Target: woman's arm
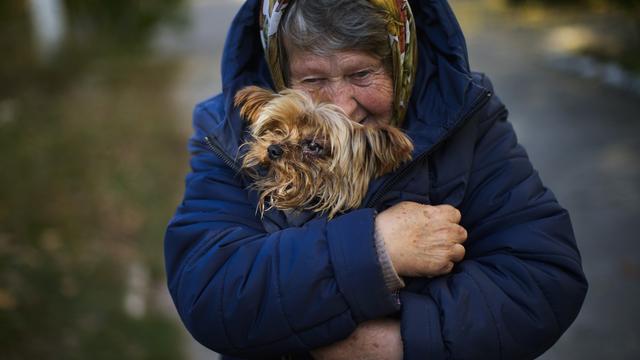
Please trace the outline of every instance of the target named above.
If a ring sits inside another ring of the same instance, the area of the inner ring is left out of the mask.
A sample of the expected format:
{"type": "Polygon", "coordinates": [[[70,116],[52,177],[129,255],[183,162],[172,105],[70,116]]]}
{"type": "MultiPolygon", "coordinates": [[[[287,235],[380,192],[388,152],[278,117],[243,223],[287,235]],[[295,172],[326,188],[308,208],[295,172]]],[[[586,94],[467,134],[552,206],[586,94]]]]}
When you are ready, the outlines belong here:
{"type": "MultiPolygon", "coordinates": [[[[462,260],[465,250],[460,244],[466,240],[466,232],[459,224],[461,214],[458,210],[450,206],[432,206],[409,202],[402,202],[380,213],[376,219],[376,237],[378,246],[387,248],[392,268],[404,276],[418,275],[432,277],[449,273],[454,263],[462,260]]],[[[361,323],[347,339],[315,350],[311,352],[314,358],[332,360],[364,359],[375,360],[401,359],[403,355],[403,347],[400,328],[400,321],[395,319],[378,319],[361,323]]]]}
{"type": "Polygon", "coordinates": [[[310,352],[315,360],[351,360],[356,359],[379,360],[398,360],[403,358],[403,346],[400,329],[400,321],[396,319],[385,318],[363,322],[356,329],[348,338],[328,346],[319,348],[310,352]]]}
{"type": "Polygon", "coordinates": [[[245,357],[264,357],[296,352],[302,352],[346,338],[360,322],[385,316],[398,310],[397,303],[385,285],[374,243],[374,211],[370,209],[359,210],[332,220],[314,220],[299,228],[292,228],[269,234],[265,232],[245,189],[237,174],[201,143],[202,133],[197,132],[191,143],[192,172],[188,174],[184,199],[167,229],[165,240],[166,267],[170,291],[182,320],[195,338],[207,347],[222,353],[245,357]]]}

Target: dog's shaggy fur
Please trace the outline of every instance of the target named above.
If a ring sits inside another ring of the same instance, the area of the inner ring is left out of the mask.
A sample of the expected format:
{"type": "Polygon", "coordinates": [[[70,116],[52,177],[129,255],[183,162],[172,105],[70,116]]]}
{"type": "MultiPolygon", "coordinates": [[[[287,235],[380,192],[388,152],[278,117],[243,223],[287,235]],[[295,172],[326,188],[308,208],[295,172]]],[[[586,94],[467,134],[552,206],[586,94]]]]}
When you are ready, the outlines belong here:
{"type": "Polygon", "coordinates": [[[341,212],[358,207],[366,194],[370,180],[394,170],[404,162],[410,160],[413,146],[410,140],[400,129],[387,125],[362,125],[349,120],[346,114],[337,106],[327,103],[316,103],[304,92],[288,89],[277,94],[267,90],[252,86],[240,90],[235,97],[235,104],[240,107],[240,114],[249,121],[251,139],[243,145],[249,147],[243,158],[242,166],[255,180],[254,186],[260,193],[258,209],[262,215],[268,206],[283,210],[308,210],[316,212],[326,212],[330,218],[341,212]],[[261,166],[263,171],[257,171],[261,166]]]}

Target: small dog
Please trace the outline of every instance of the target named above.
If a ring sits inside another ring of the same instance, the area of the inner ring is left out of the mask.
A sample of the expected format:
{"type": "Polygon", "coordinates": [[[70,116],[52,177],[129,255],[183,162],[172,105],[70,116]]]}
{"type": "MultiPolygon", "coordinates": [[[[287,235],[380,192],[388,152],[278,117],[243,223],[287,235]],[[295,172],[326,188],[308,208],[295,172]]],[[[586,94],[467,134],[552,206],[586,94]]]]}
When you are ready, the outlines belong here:
{"type": "Polygon", "coordinates": [[[339,107],[328,103],[317,103],[303,92],[290,89],[277,93],[253,86],[239,90],[235,98],[235,105],[239,107],[241,116],[248,120],[251,138],[243,146],[250,147],[243,157],[242,166],[255,180],[254,187],[260,192],[258,209],[263,216],[266,206],[282,210],[308,210],[321,213],[326,212],[330,218],[341,212],[358,207],[366,194],[370,180],[396,169],[404,162],[410,160],[413,146],[408,137],[400,130],[392,126],[380,124],[367,126],[351,121],[339,107]]]}

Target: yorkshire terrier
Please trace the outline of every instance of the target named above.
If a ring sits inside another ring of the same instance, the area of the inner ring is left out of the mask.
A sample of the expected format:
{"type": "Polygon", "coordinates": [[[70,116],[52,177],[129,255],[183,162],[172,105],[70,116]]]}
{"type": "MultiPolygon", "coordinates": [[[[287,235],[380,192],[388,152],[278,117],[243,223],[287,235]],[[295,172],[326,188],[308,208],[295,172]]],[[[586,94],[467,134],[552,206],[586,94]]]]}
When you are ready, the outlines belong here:
{"type": "Polygon", "coordinates": [[[281,210],[310,211],[327,214],[330,219],[337,214],[359,206],[366,193],[371,179],[385,174],[398,168],[402,163],[410,160],[413,146],[408,137],[399,129],[386,124],[364,125],[351,121],[339,107],[329,103],[316,102],[304,92],[290,89],[277,93],[250,85],[239,91],[235,97],[235,105],[240,107],[240,115],[249,122],[250,139],[243,145],[249,147],[242,159],[242,166],[255,180],[254,186],[259,193],[258,209],[262,215],[271,207],[281,210]]]}

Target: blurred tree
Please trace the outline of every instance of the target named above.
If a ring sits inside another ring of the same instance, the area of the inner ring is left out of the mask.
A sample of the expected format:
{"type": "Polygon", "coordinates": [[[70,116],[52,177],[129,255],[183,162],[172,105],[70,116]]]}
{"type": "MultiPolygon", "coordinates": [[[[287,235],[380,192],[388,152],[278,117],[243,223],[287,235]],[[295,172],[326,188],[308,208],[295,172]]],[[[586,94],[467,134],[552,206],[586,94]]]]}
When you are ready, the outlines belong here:
{"type": "Polygon", "coordinates": [[[138,45],[150,36],[155,28],[161,23],[171,22],[178,24],[185,20],[181,12],[183,0],[112,0],[108,1],[98,0],[64,0],[71,22],[70,27],[80,41],[89,33],[91,37],[102,36],[116,42],[121,46],[132,45],[138,45]]]}
{"type": "Polygon", "coordinates": [[[626,11],[629,15],[637,17],[640,16],[640,0],[507,0],[507,3],[516,5],[520,5],[530,3],[538,3],[552,5],[585,5],[598,6],[615,7],[626,11]]]}
{"type": "Polygon", "coordinates": [[[1,0],[0,5],[0,46],[3,50],[0,62],[0,227],[0,359],[181,359],[181,334],[174,321],[158,308],[156,287],[163,289],[162,238],[165,225],[178,200],[186,158],[183,136],[177,129],[170,98],[177,63],[170,59],[158,59],[147,53],[154,31],[161,25],[181,20],[181,0],[123,1],[65,0],[68,36],[51,59],[40,60],[34,46],[30,13],[25,0],[1,0]],[[146,271],[138,291],[145,310],[131,312],[124,304],[131,291],[130,270],[132,264],[140,264],[146,271]]]}
{"type": "Polygon", "coordinates": [[[620,64],[624,67],[633,71],[640,71],[640,0],[505,0],[508,4],[516,6],[541,5],[551,8],[562,7],[569,11],[577,11],[581,14],[591,11],[597,16],[601,16],[607,21],[616,26],[617,31],[609,31],[606,35],[617,43],[615,47],[594,44],[584,49],[580,49],[580,52],[604,61],[612,61],[620,64]]]}

